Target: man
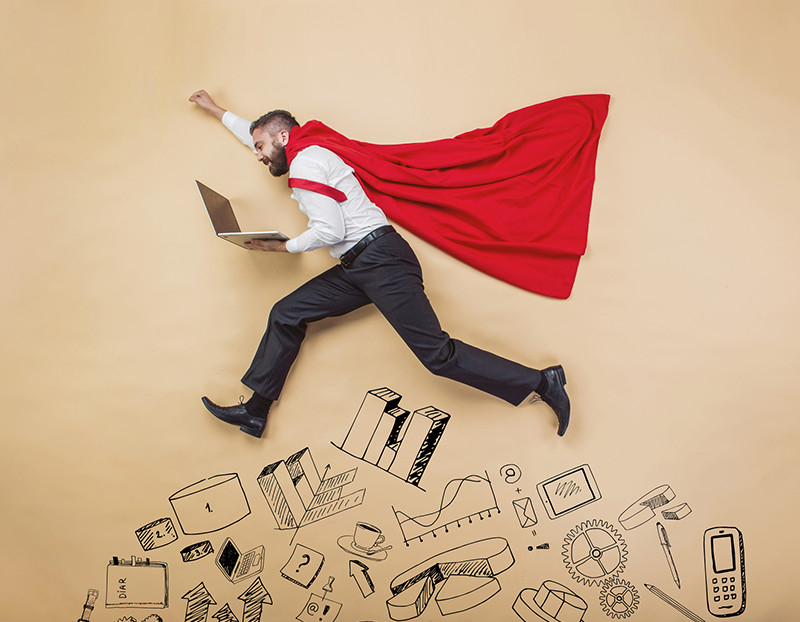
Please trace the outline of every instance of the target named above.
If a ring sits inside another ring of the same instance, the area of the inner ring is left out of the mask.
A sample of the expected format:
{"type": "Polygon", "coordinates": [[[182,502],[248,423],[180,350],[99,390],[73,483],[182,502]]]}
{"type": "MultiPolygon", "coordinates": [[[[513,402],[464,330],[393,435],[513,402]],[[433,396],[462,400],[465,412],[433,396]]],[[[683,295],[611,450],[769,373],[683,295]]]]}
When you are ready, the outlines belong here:
{"type": "Polygon", "coordinates": [[[534,393],[552,408],[558,418],[558,435],[563,436],[570,421],[570,403],[564,387],[567,379],[560,365],[538,371],[451,338],[443,331],[425,293],[419,263],[406,241],[389,224],[383,211],[369,199],[351,167],[332,151],[315,143],[293,150],[292,134],[299,135],[299,125],[290,113],[278,109],[264,115],[251,124],[217,105],[206,91],[196,91],[189,99],[218,119],[252,150],[273,176],[288,175],[293,197],[310,220],[306,232],[287,241],[270,240],[254,241],[248,246],[257,251],[298,253],[325,247],[340,263],[314,278],[273,306],[265,333],[242,382],[254,392],[245,403],[224,408],[203,397],[203,404],[214,416],[257,438],[262,436],[271,404],[278,398],[290,368],[297,355],[309,323],[328,317],[340,316],[371,303],[375,305],[426,368],[433,373],[472,386],[517,406],[534,393]]]}

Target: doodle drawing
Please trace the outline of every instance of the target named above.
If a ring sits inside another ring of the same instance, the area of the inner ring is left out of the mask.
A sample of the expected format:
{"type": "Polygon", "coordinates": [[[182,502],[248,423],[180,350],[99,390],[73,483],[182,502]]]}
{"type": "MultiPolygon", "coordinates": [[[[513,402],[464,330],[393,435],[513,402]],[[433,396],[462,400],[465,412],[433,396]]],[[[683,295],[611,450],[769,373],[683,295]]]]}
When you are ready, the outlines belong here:
{"type": "Polygon", "coordinates": [[[525,498],[514,500],[512,504],[517,516],[520,527],[525,528],[530,528],[538,523],[532,500],[528,497],[525,498]]]}
{"type": "Polygon", "coordinates": [[[543,481],[537,484],[537,491],[550,518],[555,519],[600,499],[601,495],[592,471],[588,465],[584,464],[543,481]]]}
{"type": "Polygon", "coordinates": [[[353,469],[338,475],[320,478],[309,448],[305,448],[286,459],[275,462],[265,467],[257,478],[259,485],[277,523],[279,529],[296,529],[360,505],[363,501],[365,494],[365,488],[346,495],[342,489],[354,481],[358,469],[353,469]]]}
{"type": "Polygon", "coordinates": [[[397,621],[409,620],[421,616],[437,589],[435,599],[441,614],[447,615],[471,609],[487,601],[501,591],[501,587],[496,576],[511,567],[515,561],[507,541],[501,536],[478,541],[440,553],[424,561],[395,577],[389,585],[393,595],[387,602],[389,617],[397,621]]]}
{"type": "Polygon", "coordinates": [[[234,524],[250,514],[250,508],[237,473],[216,475],[194,483],[174,493],[169,499],[183,532],[188,535],[194,535],[215,532],[234,524]]]}
{"type": "Polygon", "coordinates": [[[711,527],[704,532],[704,558],[708,612],[717,617],[730,617],[739,615],[746,609],[746,586],[744,544],[743,535],[737,527],[711,527]]]}
{"type": "Polygon", "coordinates": [[[693,512],[691,508],[687,503],[683,503],[671,508],[664,509],[660,512],[665,520],[681,520],[693,512]]]}
{"type": "Polygon", "coordinates": [[[678,588],[681,588],[680,580],[672,553],[672,547],[667,534],[666,530],[660,522],[656,522],[656,526],[658,538],[666,559],[672,577],[678,588]]]}
{"type": "Polygon", "coordinates": [[[184,622],[204,622],[207,620],[210,606],[217,603],[202,582],[181,597],[187,601],[184,622]]]}
{"type": "Polygon", "coordinates": [[[334,622],[342,608],[341,603],[336,602],[312,593],[302,611],[295,618],[301,622],[334,622]]]}
{"type": "Polygon", "coordinates": [[[365,522],[356,522],[353,534],[345,534],[338,539],[337,543],[344,551],[369,560],[377,562],[382,561],[387,557],[389,551],[392,545],[384,546],[385,537],[382,533],[380,528],[365,522]]]}
{"type": "Polygon", "coordinates": [[[694,622],[705,622],[702,618],[668,595],[655,586],[645,583],[644,585],[646,589],[663,601],[694,622]]]}
{"type": "Polygon", "coordinates": [[[135,534],[141,545],[146,552],[166,545],[176,540],[178,536],[170,518],[163,518],[152,522],[136,530],[135,534]]]}
{"type": "Polygon", "coordinates": [[[215,561],[217,566],[225,577],[232,583],[236,583],[259,573],[263,570],[265,549],[263,545],[258,546],[242,554],[231,538],[226,538],[221,547],[215,561]]]}
{"type": "Polygon", "coordinates": [[[82,614],[78,622],[90,622],[90,617],[94,609],[97,599],[99,596],[99,591],[96,589],[89,589],[87,595],[83,608],[82,614]]]}
{"type": "Polygon", "coordinates": [[[422,408],[410,414],[397,406],[402,396],[385,387],[367,393],[341,446],[334,445],[352,456],[368,462],[417,487],[451,416],[432,406],[422,408]]]}
{"type": "Polygon", "coordinates": [[[518,617],[527,622],[537,622],[541,619],[550,622],[581,622],[588,606],[584,600],[569,588],[557,582],[548,580],[543,582],[538,589],[526,588],[521,591],[512,605],[512,609],[518,617]]]}
{"type": "Polygon", "coordinates": [[[517,482],[521,478],[522,472],[519,466],[515,464],[507,464],[502,466],[500,470],[500,474],[504,479],[505,483],[509,484],[513,484],[517,482]]]}
{"type": "Polygon", "coordinates": [[[601,590],[600,599],[601,606],[606,615],[616,619],[628,618],[637,610],[639,601],[638,591],[631,583],[617,577],[613,577],[604,583],[601,590]]]}
{"type": "Polygon", "coordinates": [[[181,550],[181,557],[184,562],[190,562],[204,557],[214,552],[213,547],[209,541],[202,541],[188,546],[181,550]]]}
{"type": "Polygon", "coordinates": [[[461,478],[450,480],[444,487],[438,509],[425,514],[413,516],[392,508],[401,530],[406,547],[414,540],[422,542],[425,535],[437,536],[436,531],[448,533],[451,526],[460,527],[464,524],[472,524],[474,516],[482,520],[500,512],[488,473],[484,472],[483,476],[474,474],[461,478]]]}
{"type": "Polygon", "coordinates": [[[359,560],[350,560],[349,567],[349,575],[353,578],[363,597],[365,598],[374,593],[374,585],[373,581],[369,575],[369,567],[359,560]]]}
{"type": "Polygon", "coordinates": [[[111,608],[131,607],[136,608],[166,608],[168,604],[168,569],[166,563],[133,557],[129,560],[124,560],[114,556],[107,566],[106,599],[106,607],[111,608]]]}
{"type": "Polygon", "coordinates": [[[265,603],[269,605],[273,604],[272,598],[260,578],[256,578],[254,582],[237,598],[243,601],[243,613],[242,622],[260,622],[262,615],[263,606],[265,603]]]}
{"type": "Polygon", "coordinates": [[[596,585],[607,579],[618,575],[624,570],[627,557],[627,546],[618,531],[609,523],[596,519],[581,523],[569,532],[562,547],[563,560],[573,578],[577,581],[589,585],[596,585]]]}
{"type": "Polygon", "coordinates": [[[228,603],[224,603],[226,604],[211,617],[218,622],[239,622],[239,620],[231,609],[228,603]]]}
{"type": "Polygon", "coordinates": [[[630,530],[642,525],[651,519],[655,516],[655,509],[667,504],[675,498],[675,494],[669,486],[665,484],[653,489],[638,499],[624,510],[620,515],[618,519],[623,528],[630,530]]]}
{"type": "Polygon", "coordinates": [[[281,570],[281,575],[285,578],[307,589],[318,575],[322,568],[324,563],[324,557],[321,553],[300,544],[296,544],[291,556],[281,570]]]}

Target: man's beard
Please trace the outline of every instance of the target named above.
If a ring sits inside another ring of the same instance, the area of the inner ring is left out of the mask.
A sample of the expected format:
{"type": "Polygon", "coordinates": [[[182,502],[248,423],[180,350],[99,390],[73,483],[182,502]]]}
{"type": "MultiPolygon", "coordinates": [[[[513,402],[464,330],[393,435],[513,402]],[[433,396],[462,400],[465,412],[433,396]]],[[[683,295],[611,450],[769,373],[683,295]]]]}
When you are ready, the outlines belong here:
{"type": "Polygon", "coordinates": [[[279,177],[289,172],[289,164],[287,159],[285,146],[273,143],[273,149],[269,159],[268,170],[272,176],[279,177]]]}

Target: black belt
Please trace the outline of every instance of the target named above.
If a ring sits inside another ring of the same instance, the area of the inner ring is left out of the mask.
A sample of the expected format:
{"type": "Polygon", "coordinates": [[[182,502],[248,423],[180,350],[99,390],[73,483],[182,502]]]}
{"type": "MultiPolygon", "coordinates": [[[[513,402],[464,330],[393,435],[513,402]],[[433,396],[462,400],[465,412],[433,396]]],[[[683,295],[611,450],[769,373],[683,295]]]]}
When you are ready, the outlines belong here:
{"type": "Polygon", "coordinates": [[[392,225],[386,225],[377,228],[365,236],[340,257],[341,264],[345,267],[349,267],[359,254],[372,242],[384,235],[395,231],[392,225]]]}

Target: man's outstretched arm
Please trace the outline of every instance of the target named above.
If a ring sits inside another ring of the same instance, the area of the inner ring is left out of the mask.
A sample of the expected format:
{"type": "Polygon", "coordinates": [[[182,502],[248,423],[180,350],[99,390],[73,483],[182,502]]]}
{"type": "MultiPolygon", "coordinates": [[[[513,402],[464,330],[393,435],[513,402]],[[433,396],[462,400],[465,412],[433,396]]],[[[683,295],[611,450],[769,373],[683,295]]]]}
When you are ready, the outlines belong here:
{"type": "Polygon", "coordinates": [[[195,103],[202,109],[223,123],[237,138],[241,142],[255,153],[255,149],[250,131],[250,121],[238,116],[231,112],[219,106],[206,91],[201,89],[197,91],[190,96],[189,101],[195,103]]]}

